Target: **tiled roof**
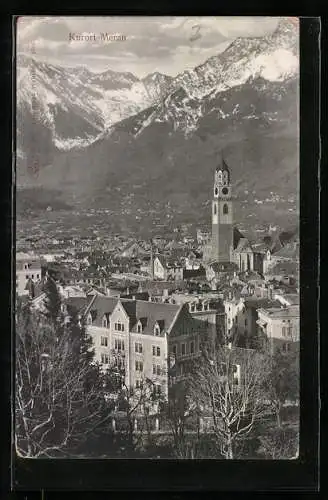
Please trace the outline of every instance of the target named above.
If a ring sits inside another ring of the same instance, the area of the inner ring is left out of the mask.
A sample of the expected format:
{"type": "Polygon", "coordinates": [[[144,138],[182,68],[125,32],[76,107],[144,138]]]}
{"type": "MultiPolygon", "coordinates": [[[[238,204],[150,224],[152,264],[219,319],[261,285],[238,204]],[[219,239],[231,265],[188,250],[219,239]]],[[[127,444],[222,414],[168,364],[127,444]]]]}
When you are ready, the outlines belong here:
{"type": "Polygon", "coordinates": [[[41,270],[41,261],[24,261],[18,260],[20,261],[16,261],[16,270],[26,270],[27,272],[33,270],[41,270]],[[25,264],[28,264],[28,268],[26,269],[24,268],[25,264]]]}
{"type": "Polygon", "coordinates": [[[261,242],[254,243],[252,246],[254,252],[265,253],[270,249],[270,245],[269,245],[264,242],[260,241],[261,242]]]}
{"type": "Polygon", "coordinates": [[[277,307],[261,308],[261,312],[262,312],[267,315],[271,318],[276,318],[276,319],[292,317],[299,317],[299,307],[300,306],[296,305],[295,306],[283,307],[277,307]]]}
{"type": "Polygon", "coordinates": [[[118,301],[118,297],[105,297],[98,295],[94,295],[88,305],[85,311],[87,315],[90,311],[95,326],[102,326],[102,319],[105,314],[112,314],[113,311],[118,301]]]}
{"type": "Polygon", "coordinates": [[[239,277],[243,282],[256,281],[264,281],[262,277],[258,272],[254,271],[247,271],[239,273],[239,277]]]}
{"type": "Polygon", "coordinates": [[[128,294],[121,294],[121,298],[135,300],[133,299],[139,300],[148,301],[150,296],[148,291],[144,291],[146,292],[136,292],[128,294]]]}
{"type": "Polygon", "coordinates": [[[295,259],[295,260],[299,258],[299,244],[297,243],[291,243],[286,245],[279,250],[275,253],[275,257],[280,257],[290,259],[295,259]]]}
{"type": "Polygon", "coordinates": [[[238,268],[237,267],[236,264],[229,262],[214,262],[211,264],[211,268],[215,271],[213,272],[220,272],[233,271],[238,268]]]}
{"type": "Polygon", "coordinates": [[[237,252],[246,251],[252,251],[252,248],[250,243],[248,239],[246,238],[240,238],[240,239],[237,246],[236,250],[237,252]]]}
{"type": "Polygon", "coordinates": [[[66,299],[65,300],[65,301],[68,311],[75,311],[76,313],[84,311],[90,303],[90,297],[70,297],[66,299]]]}
{"type": "Polygon", "coordinates": [[[119,300],[131,321],[132,326],[131,331],[137,332],[137,324],[139,319],[144,326],[143,333],[149,334],[153,334],[155,325],[157,321],[161,329],[161,331],[169,329],[179,309],[177,305],[158,303],[146,301],[123,299],[112,297],[107,297],[95,296],[87,308],[86,313],[90,311],[93,318],[93,324],[96,326],[102,326],[102,319],[104,315],[110,316],[119,300]]]}
{"type": "Polygon", "coordinates": [[[294,294],[290,293],[292,294],[287,294],[283,295],[283,298],[287,301],[288,301],[290,305],[299,305],[299,301],[300,299],[299,294],[294,294]]]}
{"type": "Polygon", "coordinates": [[[171,290],[186,289],[187,287],[187,283],[183,281],[164,281],[148,280],[150,281],[146,281],[140,282],[139,287],[139,291],[142,292],[147,291],[152,293],[153,294],[162,292],[164,290],[171,290]]]}
{"type": "Polygon", "coordinates": [[[272,266],[267,272],[268,275],[284,275],[282,274],[290,275],[294,275],[298,273],[298,263],[293,261],[286,261],[282,262],[279,262],[272,266]]]}
{"type": "Polygon", "coordinates": [[[234,227],[233,230],[233,248],[235,249],[238,245],[240,239],[244,237],[242,233],[241,233],[237,227],[234,227]]]}
{"type": "Polygon", "coordinates": [[[267,308],[277,308],[277,309],[281,308],[281,304],[276,300],[265,298],[253,297],[249,297],[245,299],[245,303],[246,307],[254,309],[267,308]]]}
{"type": "MultiPolygon", "coordinates": [[[[137,319],[142,318],[147,318],[147,324],[144,329],[143,333],[153,334],[156,321],[159,325],[162,333],[163,329],[167,331],[172,324],[180,307],[181,306],[176,305],[159,303],[142,301],[136,301],[136,315],[137,319]]],[[[136,331],[136,325],[134,325],[132,331],[136,331]]]]}

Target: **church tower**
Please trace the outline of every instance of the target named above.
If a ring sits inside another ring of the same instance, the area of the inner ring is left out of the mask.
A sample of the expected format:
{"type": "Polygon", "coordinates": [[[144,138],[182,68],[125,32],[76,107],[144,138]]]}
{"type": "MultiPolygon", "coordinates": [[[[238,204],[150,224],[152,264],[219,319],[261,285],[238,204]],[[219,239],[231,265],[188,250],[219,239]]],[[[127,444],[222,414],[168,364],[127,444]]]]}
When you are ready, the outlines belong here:
{"type": "Polygon", "coordinates": [[[233,209],[231,185],[230,172],[228,167],[222,157],[221,166],[218,166],[215,171],[214,186],[212,206],[212,260],[222,263],[226,263],[231,261],[231,257],[230,257],[233,246],[233,209]]]}

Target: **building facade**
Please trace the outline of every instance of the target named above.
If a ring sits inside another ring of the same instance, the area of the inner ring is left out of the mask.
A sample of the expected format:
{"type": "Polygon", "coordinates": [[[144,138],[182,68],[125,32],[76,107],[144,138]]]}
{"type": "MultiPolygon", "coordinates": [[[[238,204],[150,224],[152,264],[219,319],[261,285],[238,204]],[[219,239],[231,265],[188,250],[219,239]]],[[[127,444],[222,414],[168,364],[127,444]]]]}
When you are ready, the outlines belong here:
{"type": "Polygon", "coordinates": [[[29,286],[26,286],[31,283],[35,284],[41,280],[41,261],[39,257],[26,254],[18,253],[16,256],[16,293],[20,296],[29,295],[29,286]]]}
{"type": "Polygon", "coordinates": [[[287,352],[292,349],[298,348],[300,332],[299,327],[299,305],[292,305],[294,306],[280,307],[276,307],[262,308],[258,309],[258,317],[257,324],[260,332],[264,333],[268,341],[270,349],[272,353],[278,348],[279,348],[287,352]]]}
{"type": "Polygon", "coordinates": [[[169,380],[169,367],[170,357],[177,356],[183,360],[199,352],[201,337],[211,328],[205,321],[199,321],[190,314],[188,306],[184,304],[178,305],[148,301],[126,299],[110,297],[102,297],[97,295],[92,298],[84,313],[87,325],[87,331],[92,338],[95,351],[95,360],[99,362],[104,370],[116,366],[124,370],[126,387],[137,388],[146,380],[151,381],[157,394],[167,397],[169,380]]]}

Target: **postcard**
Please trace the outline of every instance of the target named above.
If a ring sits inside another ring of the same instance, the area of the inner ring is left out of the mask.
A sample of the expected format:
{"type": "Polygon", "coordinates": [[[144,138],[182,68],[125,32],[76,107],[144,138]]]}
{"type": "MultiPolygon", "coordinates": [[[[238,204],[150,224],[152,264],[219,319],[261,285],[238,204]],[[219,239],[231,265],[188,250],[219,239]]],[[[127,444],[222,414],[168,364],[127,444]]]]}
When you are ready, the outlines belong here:
{"type": "Polygon", "coordinates": [[[16,134],[15,447],[17,456],[30,459],[71,458],[148,459],[293,460],[299,457],[299,347],[300,341],[299,224],[299,19],[294,17],[81,17],[21,16],[17,18],[16,63],[16,134]]]}

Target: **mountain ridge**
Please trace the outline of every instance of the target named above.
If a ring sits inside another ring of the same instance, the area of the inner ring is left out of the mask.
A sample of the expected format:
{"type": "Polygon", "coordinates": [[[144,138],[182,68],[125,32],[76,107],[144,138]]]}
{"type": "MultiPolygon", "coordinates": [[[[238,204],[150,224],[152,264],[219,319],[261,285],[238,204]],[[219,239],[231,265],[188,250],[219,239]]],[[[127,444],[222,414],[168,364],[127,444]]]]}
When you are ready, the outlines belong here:
{"type": "MultiPolygon", "coordinates": [[[[236,192],[253,191],[264,197],[274,190],[288,196],[297,194],[298,163],[298,47],[294,29],[282,21],[273,35],[262,38],[240,38],[235,40],[221,53],[208,59],[192,70],[185,71],[173,79],[155,71],[130,86],[135,89],[133,110],[125,107],[129,102],[115,101],[122,118],[107,123],[96,137],[92,135],[88,146],[81,148],[55,149],[47,156],[47,144],[52,143],[49,131],[44,144],[45,151],[37,177],[28,177],[28,160],[20,155],[18,163],[18,181],[22,185],[61,190],[63,200],[68,203],[81,203],[86,206],[101,205],[131,210],[136,215],[141,206],[143,211],[149,202],[165,205],[168,196],[176,209],[186,213],[206,204],[211,191],[212,174],[220,150],[224,150],[233,171],[236,192]],[[151,105],[140,108],[145,86],[152,84],[147,98],[151,105]],[[133,194],[135,206],[129,206],[133,194]],[[139,186],[135,192],[130,190],[133,185],[139,186]]],[[[97,93],[98,85],[91,85],[92,91],[97,93]]],[[[86,119],[83,111],[81,119],[86,119]]],[[[122,94],[115,90],[117,96],[122,94]]]]}

